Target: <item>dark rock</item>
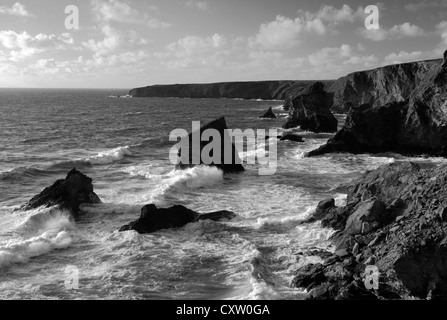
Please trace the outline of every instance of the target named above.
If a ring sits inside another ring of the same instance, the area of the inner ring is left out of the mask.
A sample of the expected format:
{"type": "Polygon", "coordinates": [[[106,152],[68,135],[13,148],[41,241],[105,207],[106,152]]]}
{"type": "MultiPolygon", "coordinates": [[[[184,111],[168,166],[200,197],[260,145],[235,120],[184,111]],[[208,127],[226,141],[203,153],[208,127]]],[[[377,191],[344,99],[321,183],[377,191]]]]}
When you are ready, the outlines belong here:
{"type": "MultiPolygon", "coordinates": [[[[156,85],[142,88],[138,88],[130,90],[129,95],[133,97],[169,97],[192,98],[228,98],[251,99],[278,100],[287,100],[295,96],[314,81],[256,81],[251,82],[232,82],[222,83],[200,84],[186,84],[164,85],[156,85]]],[[[329,87],[335,81],[324,81],[329,87]]]]}
{"type": "Polygon", "coordinates": [[[236,216],[233,212],[227,211],[223,211],[201,214],[180,205],[176,205],[169,208],[158,208],[153,204],[144,206],[141,210],[141,214],[139,219],[129,224],[124,226],[119,229],[120,232],[124,231],[133,230],[141,234],[152,233],[164,229],[179,228],[185,226],[186,224],[196,222],[202,220],[210,220],[217,221],[227,219],[231,219],[236,216]]]}
{"type": "Polygon", "coordinates": [[[258,117],[260,118],[267,119],[275,119],[277,118],[272,109],[272,107],[270,107],[266,113],[262,116],[258,117]]]}
{"type": "Polygon", "coordinates": [[[58,180],[51,186],[46,188],[42,192],[31,199],[22,209],[29,210],[37,208],[42,206],[46,207],[59,206],[59,208],[67,210],[76,217],[79,213],[81,204],[91,204],[102,203],[98,196],[94,193],[93,188],[92,179],[73,168],[68,174],[65,179],[58,180]]]}
{"type": "Polygon", "coordinates": [[[298,96],[292,100],[292,109],[289,111],[291,115],[289,121],[282,127],[285,129],[299,127],[303,130],[319,133],[324,132],[337,132],[338,126],[338,122],[330,110],[332,103],[332,95],[324,90],[324,84],[320,82],[316,82],[308,87],[307,89],[298,96]]]}
{"type": "MultiPolygon", "coordinates": [[[[200,128],[200,137],[203,132],[209,129],[213,129],[218,131],[220,135],[221,153],[219,161],[213,162],[208,165],[214,166],[220,169],[225,173],[237,173],[245,171],[236,149],[235,145],[231,142],[231,146],[226,147],[225,141],[231,141],[229,136],[227,125],[224,117],[215,120],[200,128]],[[226,155],[226,152],[231,152],[231,155],[226,155]],[[230,161],[226,161],[226,156],[230,161]]],[[[203,163],[201,155],[203,148],[207,146],[210,142],[206,141],[200,141],[200,149],[193,148],[193,143],[192,133],[189,134],[189,157],[183,160],[180,149],[179,154],[181,158],[180,163],[175,167],[182,169],[190,168],[203,163]],[[193,164],[193,160],[195,157],[199,159],[199,163],[193,164]]]]}
{"type": "Polygon", "coordinates": [[[356,258],[349,256],[343,257],[343,263],[339,261],[339,257],[328,258],[323,265],[323,270],[317,269],[318,281],[304,283],[310,288],[319,288],[320,294],[309,294],[309,299],[406,299],[413,297],[424,299],[447,299],[447,225],[441,217],[447,205],[447,165],[422,170],[418,165],[406,162],[390,164],[366,173],[348,189],[348,206],[335,208],[332,200],[322,201],[318,207],[324,213],[316,216],[324,219],[331,210],[340,210],[340,214],[348,218],[344,220],[345,226],[331,237],[332,244],[336,247],[336,252],[340,255],[339,250],[344,249],[343,254],[353,252],[356,258]],[[367,265],[376,265],[380,274],[379,290],[366,290],[362,285],[367,265]],[[351,234],[359,232],[360,222],[377,222],[375,228],[370,229],[366,235],[357,234],[353,237],[351,234]],[[396,220],[396,217],[406,217],[399,220],[398,225],[388,225],[396,220]],[[423,200],[428,195],[437,201],[423,200]]]}
{"type": "Polygon", "coordinates": [[[304,288],[309,290],[324,282],[326,278],[324,274],[324,268],[322,264],[310,264],[304,266],[298,270],[292,282],[292,286],[298,288],[304,288]]]}
{"type": "Polygon", "coordinates": [[[288,141],[299,142],[303,142],[303,137],[298,135],[292,134],[283,134],[285,135],[281,136],[280,141],[288,141]]]}
{"type": "MultiPolygon", "coordinates": [[[[366,104],[357,107],[355,103],[349,113],[344,127],[333,139],[329,140],[327,144],[309,153],[310,157],[332,152],[367,153],[396,152],[406,155],[417,155],[424,154],[438,156],[447,156],[447,110],[444,105],[447,98],[447,69],[443,68],[441,59],[429,62],[409,65],[402,65],[395,71],[402,72],[409,72],[414,81],[402,82],[400,88],[387,78],[382,79],[384,87],[388,87],[388,80],[393,86],[389,92],[385,91],[384,99],[371,98],[371,101],[362,101],[366,104]],[[406,88],[402,93],[402,86],[406,88]],[[384,104],[379,104],[380,100],[384,104]]],[[[391,74],[386,73],[389,77],[394,78],[391,74]]]]}
{"type": "Polygon", "coordinates": [[[351,235],[363,234],[367,234],[383,225],[386,218],[386,209],[381,201],[372,199],[372,200],[367,201],[360,203],[354,213],[350,215],[346,223],[345,232],[351,235]]]}

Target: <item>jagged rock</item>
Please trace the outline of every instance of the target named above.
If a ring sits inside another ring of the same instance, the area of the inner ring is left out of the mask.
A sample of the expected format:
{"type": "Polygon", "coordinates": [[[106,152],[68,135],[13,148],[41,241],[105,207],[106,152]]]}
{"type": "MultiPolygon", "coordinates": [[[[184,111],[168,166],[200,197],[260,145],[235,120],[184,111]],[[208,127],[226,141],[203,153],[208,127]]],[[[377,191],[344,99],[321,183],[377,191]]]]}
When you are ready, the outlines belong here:
{"type": "MultiPolygon", "coordinates": [[[[309,299],[406,299],[411,296],[423,299],[447,299],[447,223],[438,216],[447,206],[447,165],[426,169],[422,169],[413,163],[394,163],[366,173],[348,189],[347,206],[338,208],[342,215],[347,216],[344,227],[331,237],[332,244],[339,250],[344,249],[355,254],[355,258],[350,258],[340,264],[337,256],[327,258],[323,265],[323,270],[318,269],[318,281],[303,281],[301,272],[297,273],[301,280],[292,283],[302,287],[303,282],[307,288],[320,288],[318,292],[325,294],[309,294],[309,299]],[[368,265],[376,266],[380,274],[379,290],[368,290],[361,286],[368,265]],[[359,226],[356,222],[370,220],[379,222],[376,229],[372,229],[365,235],[350,235],[359,232],[359,226]],[[397,226],[395,222],[398,216],[403,217],[397,226]],[[423,201],[427,196],[437,201],[423,201]]],[[[315,218],[325,218],[328,211],[334,210],[332,200],[320,203],[319,208],[324,214],[315,215],[315,218]]],[[[312,279],[310,274],[306,279],[312,279]]]]}
{"type": "Polygon", "coordinates": [[[258,117],[260,118],[267,119],[275,119],[277,118],[272,109],[272,107],[270,107],[266,113],[262,116],[258,117]]]}
{"type": "Polygon", "coordinates": [[[186,224],[196,222],[202,220],[211,220],[216,221],[233,219],[236,215],[232,212],[228,211],[221,211],[203,214],[198,213],[183,206],[178,205],[168,208],[158,208],[153,204],[144,206],[141,210],[141,214],[139,219],[129,224],[124,226],[119,229],[120,232],[131,230],[136,231],[141,234],[152,233],[164,229],[179,228],[185,226],[186,224]]]}
{"type": "Polygon", "coordinates": [[[285,135],[281,136],[280,141],[286,141],[299,142],[303,142],[303,137],[295,134],[283,134],[285,135]]]}
{"type": "MultiPolygon", "coordinates": [[[[407,155],[425,154],[439,156],[447,156],[447,111],[446,107],[447,91],[447,69],[443,68],[442,59],[419,65],[425,70],[419,74],[419,78],[410,85],[404,95],[380,106],[377,99],[372,103],[351,108],[344,127],[333,139],[329,140],[327,144],[309,153],[308,156],[315,156],[333,152],[366,153],[395,152],[407,155]]],[[[393,96],[392,92],[387,92],[388,96],[393,96]]]]}
{"type": "Polygon", "coordinates": [[[365,234],[375,230],[383,224],[386,217],[386,209],[383,203],[378,200],[374,199],[360,203],[358,207],[355,212],[351,214],[346,223],[345,232],[350,235],[365,234]]]}
{"type": "Polygon", "coordinates": [[[299,127],[303,130],[319,133],[322,132],[337,132],[338,122],[330,110],[332,103],[332,94],[325,91],[324,84],[320,82],[316,82],[308,87],[307,89],[298,96],[292,100],[292,107],[290,111],[291,115],[288,121],[283,127],[285,129],[299,127]]]}
{"type": "Polygon", "coordinates": [[[93,188],[92,179],[73,168],[67,175],[65,179],[58,180],[51,186],[46,188],[42,192],[31,199],[27,204],[22,207],[23,210],[31,210],[42,206],[46,207],[59,206],[59,208],[67,210],[76,217],[79,213],[79,207],[83,204],[92,204],[101,203],[100,198],[94,193],[93,188]]]}
{"type": "MultiPolygon", "coordinates": [[[[209,129],[213,129],[218,131],[220,135],[221,154],[218,163],[213,162],[208,165],[214,166],[220,169],[225,173],[239,173],[245,171],[235,146],[232,142],[227,148],[225,145],[225,141],[232,141],[227,130],[226,118],[222,117],[216,120],[215,120],[200,128],[200,135],[201,137],[203,132],[209,129]],[[226,155],[227,151],[232,153],[230,155],[226,155]],[[227,162],[226,157],[232,160],[227,162]]],[[[207,146],[210,142],[200,140],[200,148],[193,148],[193,141],[192,132],[189,135],[189,156],[186,160],[181,157],[181,150],[178,152],[181,159],[180,163],[176,167],[179,169],[183,169],[190,168],[203,163],[203,160],[201,156],[203,148],[207,146]],[[193,159],[195,158],[199,159],[199,163],[193,165],[193,159]],[[194,152],[200,153],[198,155],[194,152]]]]}

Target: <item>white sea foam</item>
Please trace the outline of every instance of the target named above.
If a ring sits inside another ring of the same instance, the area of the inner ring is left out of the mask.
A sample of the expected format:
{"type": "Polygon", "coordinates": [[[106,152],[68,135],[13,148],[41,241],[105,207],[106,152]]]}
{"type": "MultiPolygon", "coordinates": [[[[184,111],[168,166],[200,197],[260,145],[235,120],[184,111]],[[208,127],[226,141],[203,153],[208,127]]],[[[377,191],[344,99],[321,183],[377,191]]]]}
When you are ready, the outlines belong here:
{"type": "Polygon", "coordinates": [[[132,155],[132,154],[128,145],[124,147],[120,147],[110,150],[100,152],[95,156],[87,158],[86,161],[92,164],[109,164],[123,159],[127,156],[132,155]]]}
{"type": "Polygon", "coordinates": [[[5,267],[15,263],[25,263],[31,258],[45,254],[53,250],[66,248],[70,246],[72,242],[72,237],[69,232],[75,229],[74,223],[70,216],[66,213],[52,208],[46,208],[30,211],[29,215],[25,217],[23,222],[18,225],[15,230],[20,236],[12,238],[7,243],[0,246],[0,268],[5,267]]]}

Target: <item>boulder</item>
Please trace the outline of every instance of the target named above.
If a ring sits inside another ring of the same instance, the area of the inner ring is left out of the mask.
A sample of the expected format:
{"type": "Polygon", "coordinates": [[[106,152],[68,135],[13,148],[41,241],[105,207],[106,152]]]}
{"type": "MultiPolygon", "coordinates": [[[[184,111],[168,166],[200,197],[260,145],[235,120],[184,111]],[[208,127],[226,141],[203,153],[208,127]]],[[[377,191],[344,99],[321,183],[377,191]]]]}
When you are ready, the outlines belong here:
{"type": "Polygon", "coordinates": [[[216,221],[233,219],[236,215],[232,212],[228,211],[223,211],[201,214],[180,205],[176,205],[169,208],[158,208],[153,204],[144,206],[141,210],[141,214],[139,219],[129,224],[124,226],[119,229],[120,232],[131,230],[136,231],[141,234],[152,233],[161,230],[166,229],[179,228],[185,226],[186,224],[196,222],[202,220],[211,220],[216,221]]]}
{"type": "Polygon", "coordinates": [[[331,112],[330,109],[332,105],[332,94],[325,91],[324,84],[320,82],[316,82],[308,87],[307,89],[291,101],[292,106],[289,119],[283,127],[285,129],[299,127],[303,130],[319,133],[324,132],[337,132],[338,126],[338,121],[331,112]]]}
{"type": "Polygon", "coordinates": [[[277,118],[272,109],[272,107],[270,107],[266,113],[262,116],[258,117],[260,118],[267,119],[275,119],[277,118]]]}
{"type": "Polygon", "coordinates": [[[51,186],[46,188],[42,192],[31,199],[27,204],[21,208],[25,210],[31,210],[42,206],[47,207],[58,206],[62,209],[67,210],[76,217],[79,213],[80,204],[92,204],[101,203],[100,198],[94,193],[93,188],[92,179],[73,168],[68,174],[65,179],[58,180],[51,186]]]}
{"type": "Polygon", "coordinates": [[[351,214],[346,223],[345,232],[350,235],[366,234],[378,228],[383,225],[386,219],[386,208],[382,202],[375,199],[370,200],[366,201],[359,204],[353,214],[351,214]]]}
{"type": "MultiPolygon", "coordinates": [[[[217,130],[220,135],[221,156],[219,160],[208,165],[217,167],[225,173],[239,173],[245,171],[241,160],[239,157],[238,152],[235,146],[232,142],[227,146],[225,145],[225,141],[231,141],[228,130],[225,118],[223,117],[215,120],[200,128],[200,138],[203,132],[209,129],[217,130]],[[226,161],[227,157],[230,161],[226,161]],[[232,154],[225,154],[230,152],[232,154]]],[[[185,169],[193,167],[197,165],[204,164],[201,156],[203,148],[207,146],[210,142],[200,140],[200,149],[193,148],[193,138],[191,132],[188,137],[189,141],[189,157],[186,159],[182,159],[181,150],[179,152],[179,156],[181,159],[180,163],[175,167],[179,169],[185,169]],[[199,158],[199,163],[195,164],[193,162],[195,158],[199,158]],[[193,152],[201,152],[198,155],[193,152]]]]}

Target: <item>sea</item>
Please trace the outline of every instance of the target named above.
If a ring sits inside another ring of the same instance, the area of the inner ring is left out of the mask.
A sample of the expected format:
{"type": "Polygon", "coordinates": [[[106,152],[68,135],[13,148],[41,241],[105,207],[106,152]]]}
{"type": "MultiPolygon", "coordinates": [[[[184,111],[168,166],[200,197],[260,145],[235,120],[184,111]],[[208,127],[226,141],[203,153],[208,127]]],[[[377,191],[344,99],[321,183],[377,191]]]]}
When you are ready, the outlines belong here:
{"type": "MultiPolygon", "coordinates": [[[[346,188],[365,172],[393,162],[410,160],[425,166],[435,166],[446,162],[440,158],[406,158],[396,154],[367,155],[337,154],[311,158],[304,157],[305,153],[324,144],[334,134],[302,132],[298,129],[290,130],[304,137],[304,142],[277,142],[277,173],[269,176],[259,175],[259,164],[247,160],[270,148],[274,138],[258,145],[256,150],[239,150],[239,156],[247,162],[243,173],[225,175],[216,168],[200,166],[182,171],[175,169],[169,158],[170,151],[175,142],[169,141],[169,135],[175,129],[191,130],[192,121],[208,122],[224,115],[230,129],[278,129],[279,134],[287,116],[281,101],[222,99],[127,98],[128,90],[0,89],[0,299],[65,299],[134,300],[208,299],[215,300],[302,300],[306,291],[290,287],[296,270],[307,264],[321,262],[319,257],[306,254],[310,250],[334,250],[329,240],[334,231],[320,227],[319,223],[301,224],[302,220],[312,214],[319,201],[334,197],[338,206],[346,202],[346,188]],[[63,179],[73,167],[93,178],[94,190],[102,200],[102,204],[83,206],[81,217],[76,221],[66,212],[49,208],[40,208],[26,212],[20,209],[27,201],[57,180],[63,179]],[[162,230],[152,234],[141,235],[134,231],[118,232],[120,227],[139,218],[141,207],[147,204],[155,204],[161,208],[179,204],[202,213],[223,210],[233,211],[237,216],[234,220],[221,222],[203,221],[189,224],[180,229],[162,230]],[[271,106],[279,118],[272,120],[258,119],[271,106]]],[[[340,128],[345,120],[345,115],[337,115],[340,128]]]]}

